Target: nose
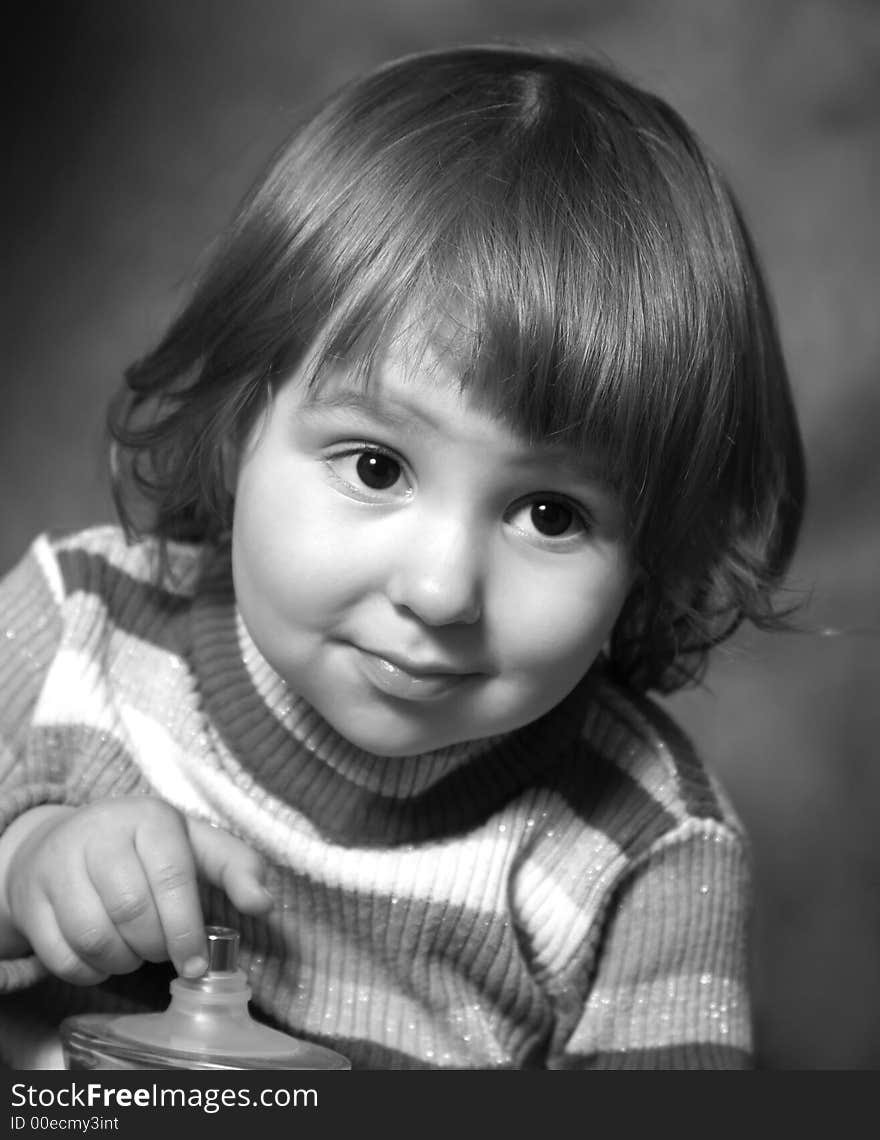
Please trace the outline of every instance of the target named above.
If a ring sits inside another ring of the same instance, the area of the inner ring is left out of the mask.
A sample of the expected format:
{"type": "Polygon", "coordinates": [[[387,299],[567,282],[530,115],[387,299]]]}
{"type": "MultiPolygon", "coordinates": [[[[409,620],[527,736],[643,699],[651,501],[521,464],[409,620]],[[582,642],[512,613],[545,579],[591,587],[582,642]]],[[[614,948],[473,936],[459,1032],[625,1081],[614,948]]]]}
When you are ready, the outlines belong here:
{"type": "Polygon", "coordinates": [[[392,603],[411,612],[425,624],[435,626],[476,623],[482,615],[484,583],[484,552],[471,527],[461,520],[435,520],[409,531],[398,548],[398,554],[388,581],[387,592],[392,603]]]}

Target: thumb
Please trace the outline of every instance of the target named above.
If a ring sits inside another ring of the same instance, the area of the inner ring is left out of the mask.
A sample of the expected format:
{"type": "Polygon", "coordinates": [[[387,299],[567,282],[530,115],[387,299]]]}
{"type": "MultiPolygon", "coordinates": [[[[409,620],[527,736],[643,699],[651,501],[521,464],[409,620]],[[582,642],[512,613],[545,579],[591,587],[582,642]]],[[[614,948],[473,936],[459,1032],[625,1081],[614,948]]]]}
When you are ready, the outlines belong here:
{"type": "Polygon", "coordinates": [[[224,890],[237,909],[247,914],[261,914],[271,909],[274,900],[263,884],[265,867],[261,856],[242,840],[222,829],[201,821],[188,819],[186,824],[198,872],[203,878],[224,890]]]}

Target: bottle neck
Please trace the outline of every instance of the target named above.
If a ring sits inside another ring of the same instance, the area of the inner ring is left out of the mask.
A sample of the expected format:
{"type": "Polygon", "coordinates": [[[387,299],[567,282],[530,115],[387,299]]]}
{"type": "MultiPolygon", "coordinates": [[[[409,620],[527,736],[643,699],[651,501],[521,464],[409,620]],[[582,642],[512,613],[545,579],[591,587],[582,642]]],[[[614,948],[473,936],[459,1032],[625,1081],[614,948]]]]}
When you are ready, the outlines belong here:
{"type": "Polygon", "coordinates": [[[170,1008],[177,1012],[189,1014],[202,1014],[246,1012],[252,991],[247,982],[247,976],[241,969],[227,972],[209,972],[199,978],[193,979],[178,977],[170,983],[171,999],[170,1008]]]}

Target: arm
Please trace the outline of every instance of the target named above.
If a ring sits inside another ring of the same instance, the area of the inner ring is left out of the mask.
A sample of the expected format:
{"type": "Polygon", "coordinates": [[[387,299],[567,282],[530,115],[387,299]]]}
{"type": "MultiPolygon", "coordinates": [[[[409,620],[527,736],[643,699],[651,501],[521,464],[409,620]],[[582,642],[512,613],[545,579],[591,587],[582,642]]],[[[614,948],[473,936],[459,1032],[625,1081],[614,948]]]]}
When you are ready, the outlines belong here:
{"type": "MultiPolygon", "coordinates": [[[[58,650],[62,637],[61,590],[52,573],[54,564],[46,539],[38,539],[21,560],[0,582],[0,781],[22,782],[14,777],[47,672],[58,650]]],[[[4,821],[0,805],[0,828],[4,821]]]]}
{"type": "MultiPolygon", "coordinates": [[[[27,744],[35,710],[47,673],[62,640],[61,585],[48,540],[38,537],[16,566],[0,580],[0,859],[7,860],[13,844],[6,840],[21,819],[32,810],[44,810],[63,802],[64,788],[48,780],[44,771],[32,769],[27,757],[27,744]]],[[[0,992],[22,988],[41,978],[46,971],[11,927],[8,916],[0,915],[0,992]]]]}
{"type": "Polygon", "coordinates": [[[581,1012],[548,1067],[558,1068],[619,1068],[698,1069],[751,1067],[751,1015],[747,979],[747,943],[750,906],[750,873],[744,841],[724,824],[693,818],[656,843],[632,866],[610,902],[593,975],[581,1012]]]}
{"type": "Polygon", "coordinates": [[[65,592],[54,553],[46,539],[38,539],[23,560],[0,584],[0,990],[18,988],[39,978],[44,967],[69,981],[88,984],[136,968],[141,961],[171,958],[179,972],[198,972],[198,960],[204,955],[204,930],[196,883],[196,873],[222,887],[242,912],[263,913],[272,903],[260,885],[262,865],[256,854],[232,836],[201,822],[186,820],[168,804],[149,796],[113,796],[84,806],[70,788],[69,753],[64,741],[43,737],[43,749],[32,747],[44,681],[63,643],[62,610],[65,592]]]}

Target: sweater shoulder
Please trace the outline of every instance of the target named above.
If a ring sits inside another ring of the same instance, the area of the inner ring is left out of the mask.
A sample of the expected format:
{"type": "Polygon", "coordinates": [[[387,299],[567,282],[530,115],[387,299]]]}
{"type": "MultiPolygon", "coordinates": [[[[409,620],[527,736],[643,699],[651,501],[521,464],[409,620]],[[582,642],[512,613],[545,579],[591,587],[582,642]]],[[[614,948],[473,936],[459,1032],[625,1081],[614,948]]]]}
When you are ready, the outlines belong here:
{"type": "Polygon", "coordinates": [[[724,905],[732,908],[746,878],[749,858],[746,837],[717,782],[677,723],[658,704],[598,676],[588,692],[577,737],[546,773],[542,799],[530,807],[533,824],[520,853],[510,894],[522,945],[532,957],[537,976],[562,984],[597,954],[608,917],[619,913],[625,897],[644,898],[658,880],[680,898],[690,898],[709,874],[723,884],[724,905]]]}
{"type": "Polygon", "coordinates": [[[164,557],[159,541],[151,537],[130,541],[119,526],[103,525],[57,535],[43,535],[35,541],[34,548],[44,565],[57,567],[53,586],[61,597],[68,597],[80,590],[105,595],[119,589],[150,589],[176,598],[193,598],[204,560],[204,548],[196,544],[167,543],[164,557]]]}
{"type": "Polygon", "coordinates": [[[717,776],[705,764],[685,731],[654,701],[602,678],[592,689],[577,739],[555,771],[556,835],[585,833],[592,842],[626,863],[637,862],[657,846],[678,840],[722,835],[735,845],[746,847],[746,835],[736,813],[717,776]]]}
{"type": "Polygon", "coordinates": [[[584,727],[584,739],[609,762],[633,780],[679,823],[688,819],[714,821],[740,831],[740,822],[722,784],[701,755],[684,729],[663,707],[651,698],[606,681],[600,685],[584,727]]]}

